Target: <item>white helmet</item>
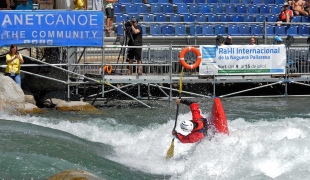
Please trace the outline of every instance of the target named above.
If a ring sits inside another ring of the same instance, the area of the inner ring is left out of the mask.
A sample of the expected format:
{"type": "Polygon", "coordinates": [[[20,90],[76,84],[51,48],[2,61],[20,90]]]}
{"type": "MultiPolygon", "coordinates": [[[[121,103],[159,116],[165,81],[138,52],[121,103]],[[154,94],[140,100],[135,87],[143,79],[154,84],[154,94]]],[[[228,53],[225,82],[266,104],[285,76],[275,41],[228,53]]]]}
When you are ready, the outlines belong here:
{"type": "Polygon", "coordinates": [[[185,132],[191,132],[193,130],[194,126],[192,121],[188,120],[187,121],[183,121],[180,125],[180,128],[185,132]]]}

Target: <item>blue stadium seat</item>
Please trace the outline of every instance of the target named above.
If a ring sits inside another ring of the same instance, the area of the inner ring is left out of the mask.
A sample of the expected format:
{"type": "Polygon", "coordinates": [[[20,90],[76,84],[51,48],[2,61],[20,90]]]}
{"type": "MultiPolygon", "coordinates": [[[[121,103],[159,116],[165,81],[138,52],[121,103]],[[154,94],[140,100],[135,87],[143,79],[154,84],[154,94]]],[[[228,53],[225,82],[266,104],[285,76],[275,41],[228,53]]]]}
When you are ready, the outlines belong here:
{"type": "Polygon", "coordinates": [[[167,20],[166,15],[160,14],[156,14],[155,17],[155,21],[158,22],[167,22],[167,20]]]}
{"type": "Polygon", "coordinates": [[[143,4],[142,0],[131,0],[131,3],[134,4],[143,4]]]}
{"type": "Polygon", "coordinates": [[[309,26],[301,25],[299,25],[298,29],[299,35],[305,36],[309,36],[309,26]]]}
{"type": "Polygon", "coordinates": [[[166,4],[162,5],[162,7],[163,13],[168,15],[169,14],[170,15],[175,14],[174,11],[173,5],[171,4],[166,4]]]}
{"type": "Polygon", "coordinates": [[[244,22],[255,22],[254,19],[254,15],[248,15],[244,16],[244,22]]]}
{"type": "Polygon", "coordinates": [[[240,0],[230,0],[230,3],[233,4],[241,4],[240,0]]]}
{"type": "Polygon", "coordinates": [[[242,4],[243,4],[247,5],[252,4],[252,0],[241,0],[242,4]]]}
{"type": "Polygon", "coordinates": [[[271,6],[271,12],[272,14],[276,14],[276,15],[280,14],[281,10],[281,6],[279,5],[275,5],[277,6],[271,6]]]}
{"type": "Polygon", "coordinates": [[[177,4],[177,13],[182,14],[189,14],[188,6],[185,4],[177,4]]]}
{"type": "Polygon", "coordinates": [[[211,10],[211,6],[207,4],[202,4],[200,7],[200,12],[203,14],[212,14],[211,10]]]}
{"type": "Polygon", "coordinates": [[[275,35],[282,36],[283,36],[287,35],[286,28],[286,26],[275,26],[275,35]]]}
{"type": "Polygon", "coordinates": [[[143,22],[154,22],[154,15],[153,14],[149,14],[147,15],[143,15],[143,22]]]}
{"type": "Polygon", "coordinates": [[[277,22],[278,16],[279,15],[270,14],[268,15],[267,16],[267,22],[277,22]]]}
{"type": "Polygon", "coordinates": [[[259,15],[261,14],[257,15],[256,14],[255,21],[258,22],[262,22],[266,21],[266,16],[264,15],[259,15]]]}
{"type": "Polygon", "coordinates": [[[124,34],[124,32],[123,25],[118,25],[117,28],[117,32],[116,32],[118,36],[123,36],[124,34]]]}
{"type": "Polygon", "coordinates": [[[169,1],[170,0],[158,0],[158,4],[170,4],[169,1]]]}
{"type": "Polygon", "coordinates": [[[195,20],[195,16],[191,14],[184,14],[183,19],[184,23],[185,22],[193,23],[195,20]]]}
{"type": "Polygon", "coordinates": [[[236,15],[232,15],[232,22],[244,22],[244,18],[243,15],[234,14],[236,15]]]}
{"type": "Polygon", "coordinates": [[[218,22],[219,21],[219,17],[216,15],[207,15],[208,22],[218,22]]]}
{"type": "Polygon", "coordinates": [[[113,6],[115,15],[119,14],[123,14],[122,9],[122,5],[117,3],[116,2],[113,6]]]}
{"type": "Polygon", "coordinates": [[[252,25],[251,28],[251,34],[255,36],[262,36],[263,34],[263,26],[259,25],[252,25]]]}
{"type": "MultiPolygon", "coordinates": [[[[275,4],[274,0],[264,0],[264,4],[268,4],[267,5],[271,4],[275,4]]],[[[282,5],[282,4],[281,3],[281,5],[282,5]]]]}
{"type": "Polygon", "coordinates": [[[247,7],[244,5],[237,5],[237,13],[240,14],[246,14],[247,12],[247,7]]]}
{"type": "Polygon", "coordinates": [[[131,4],[131,1],[129,0],[119,0],[118,3],[123,4],[131,4]]]}
{"type": "Polygon", "coordinates": [[[163,25],[162,28],[162,34],[165,36],[174,36],[175,35],[174,30],[172,25],[163,25]]]}
{"type": "Polygon", "coordinates": [[[212,25],[203,25],[201,28],[201,34],[205,36],[214,36],[215,34],[214,35],[214,30],[212,25]]]}
{"type": "Polygon", "coordinates": [[[172,4],[183,4],[184,3],[183,0],[172,0],[172,4]]]}
{"type": "Polygon", "coordinates": [[[225,10],[226,14],[235,14],[236,13],[236,9],[235,5],[230,4],[226,4],[228,5],[225,5],[225,10]]]}
{"type": "Polygon", "coordinates": [[[201,14],[200,9],[200,5],[196,4],[190,4],[189,6],[189,10],[190,14],[201,14]]]}
{"type": "Polygon", "coordinates": [[[186,32],[186,26],[184,25],[178,24],[176,25],[175,26],[175,35],[178,36],[187,36],[188,34],[186,32]]]}
{"type": "Polygon", "coordinates": [[[207,2],[207,0],[196,0],[196,2],[195,0],[196,4],[206,4],[207,2]]]}
{"type": "Polygon", "coordinates": [[[295,25],[290,25],[287,29],[287,35],[296,36],[297,36],[297,28],[299,28],[295,25]]]}
{"type": "Polygon", "coordinates": [[[216,14],[226,14],[224,13],[224,9],[223,5],[219,4],[215,4],[214,6],[213,4],[213,13],[216,14]]]}
{"type": "Polygon", "coordinates": [[[221,4],[229,4],[230,3],[229,0],[218,0],[218,3],[221,4]]]}
{"type": "Polygon", "coordinates": [[[284,4],[285,0],[275,0],[275,4],[281,5],[284,4]]]}
{"type": "Polygon", "coordinates": [[[224,25],[215,25],[214,28],[214,34],[217,35],[226,35],[226,30],[224,25]]]}
{"type": "Polygon", "coordinates": [[[240,36],[239,30],[239,26],[235,25],[228,25],[228,34],[232,36],[240,36]]]}
{"type": "Polygon", "coordinates": [[[267,5],[260,5],[260,14],[270,14],[271,12],[270,11],[270,7],[267,5]]]}
{"type": "Polygon", "coordinates": [[[152,4],[150,5],[151,7],[151,13],[154,14],[162,14],[163,13],[162,10],[161,5],[157,4],[152,4]]]}
{"type": "Polygon", "coordinates": [[[196,21],[199,22],[204,22],[202,23],[207,22],[207,15],[196,15],[196,21]]]}
{"type": "Polygon", "coordinates": [[[175,15],[170,15],[170,22],[181,22],[181,16],[178,14],[173,14],[175,15]]]}
{"type": "Polygon", "coordinates": [[[220,22],[231,22],[231,16],[229,15],[220,15],[220,22]]]}
{"type": "Polygon", "coordinates": [[[142,34],[143,36],[147,36],[146,30],[146,26],[145,25],[141,25],[142,30],[142,34]]]}
{"type": "Polygon", "coordinates": [[[137,13],[142,15],[145,14],[149,14],[147,10],[147,5],[143,4],[137,4],[137,13]]]}
{"type": "Polygon", "coordinates": [[[158,2],[158,0],[148,0],[148,3],[151,4],[157,4],[158,2]]]}
{"type": "Polygon", "coordinates": [[[136,14],[137,12],[137,5],[133,4],[126,4],[125,7],[125,13],[130,14],[136,14]]]}
{"type": "Polygon", "coordinates": [[[248,5],[248,13],[251,14],[259,14],[258,6],[256,5],[248,5]]]}
{"type": "Polygon", "coordinates": [[[120,15],[116,15],[116,23],[122,23],[123,21],[127,21],[128,20],[128,16],[123,14],[118,14],[120,15]]]}
{"type": "Polygon", "coordinates": [[[184,0],[182,1],[186,4],[194,4],[194,0],[184,0]]]}
{"type": "Polygon", "coordinates": [[[292,20],[290,21],[293,22],[301,22],[301,16],[293,16],[292,20]]]}
{"type": "Polygon", "coordinates": [[[310,17],[308,16],[302,16],[301,19],[302,22],[309,23],[310,21],[310,17]]]}
{"type": "Polygon", "coordinates": [[[207,0],[207,3],[210,4],[218,4],[218,0],[207,0]]]}
{"type": "Polygon", "coordinates": [[[262,0],[253,0],[253,4],[259,5],[263,4],[262,0]]]}
{"type": "Polygon", "coordinates": [[[158,25],[150,25],[150,35],[155,36],[161,36],[162,35],[161,31],[161,27],[158,25]]]}
{"type": "Polygon", "coordinates": [[[251,35],[251,30],[250,26],[243,24],[244,25],[239,25],[239,33],[243,36],[247,36],[251,35]]]}
{"type": "Polygon", "coordinates": [[[200,25],[190,25],[190,35],[195,36],[196,35],[197,36],[201,36],[202,34],[202,29],[200,25]]]}
{"type": "Polygon", "coordinates": [[[275,26],[269,25],[267,25],[266,28],[266,35],[269,36],[274,36],[275,34],[275,26]]]}

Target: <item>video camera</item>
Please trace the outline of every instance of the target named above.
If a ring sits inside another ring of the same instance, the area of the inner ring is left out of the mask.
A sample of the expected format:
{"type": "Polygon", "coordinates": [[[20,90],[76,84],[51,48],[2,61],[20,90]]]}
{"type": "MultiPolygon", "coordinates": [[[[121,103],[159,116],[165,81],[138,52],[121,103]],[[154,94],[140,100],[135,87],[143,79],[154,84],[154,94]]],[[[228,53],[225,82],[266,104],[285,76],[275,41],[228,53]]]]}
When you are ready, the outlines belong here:
{"type": "Polygon", "coordinates": [[[126,30],[129,31],[130,31],[133,23],[138,22],[138,21],[135,17],[134,15],[131,19],[132,20],[127,20],[124,25],[126,30]]]}
{"type": "Polygon", "coordinates": [[[310,35],[307,39],[307,44],[310,44],[310,35]]]}

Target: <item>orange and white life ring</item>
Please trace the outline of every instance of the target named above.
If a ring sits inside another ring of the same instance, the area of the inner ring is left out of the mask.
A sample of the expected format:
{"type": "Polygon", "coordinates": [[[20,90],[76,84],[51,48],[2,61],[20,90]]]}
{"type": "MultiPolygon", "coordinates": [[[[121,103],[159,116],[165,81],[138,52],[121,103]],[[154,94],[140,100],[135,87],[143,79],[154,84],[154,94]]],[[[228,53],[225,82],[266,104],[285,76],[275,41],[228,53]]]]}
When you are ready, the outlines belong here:
{"type": "Polygon", "coordinates": [[[104,72],[110,74],[112,73],[112,66],[104,66],[104,72]]]}
{"type": "Polygon", "coordinates": [[[180,53],[180,62],[183,67],[189,70],[195,69],[196,68],[200,65],[202,58],[200,51],[194,47],[192,47],[188,46],[188,47],[183,48],[181,52],[180,53]],[[184,57],[187,52],[188,52],[191,51],[195,53],[196,55],[196,62],[194,64],[190,65],[186,63],[184,57]]]}

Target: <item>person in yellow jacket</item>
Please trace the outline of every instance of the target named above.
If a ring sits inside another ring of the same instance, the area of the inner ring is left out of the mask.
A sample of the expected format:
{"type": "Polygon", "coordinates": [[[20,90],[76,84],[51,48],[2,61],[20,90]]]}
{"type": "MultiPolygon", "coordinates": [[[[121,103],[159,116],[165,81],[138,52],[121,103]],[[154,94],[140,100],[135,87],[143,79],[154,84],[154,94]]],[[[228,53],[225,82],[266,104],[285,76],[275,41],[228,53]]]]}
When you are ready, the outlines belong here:
{"type": "Polygon", "coordinates": [[[73,0],[74,5],[74,9],[77,10],[86,10],[87,8],[86,7],[87,3],[86,0],[73,0]]]}
{"type": "Polygon", "coordinates": [[[24,63],[24,61],[22,55],[18,53],[18,50],[16,45],[12,44],[10,47],[10,51],[6,56],[6,60],[7,66],[5,71],[5,75],[10,77],[21,87],[20,67],[20,64],[24,63]]]}

